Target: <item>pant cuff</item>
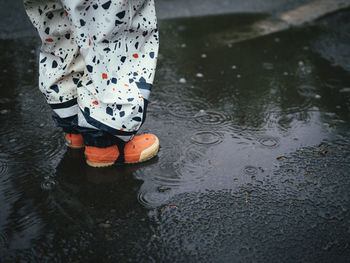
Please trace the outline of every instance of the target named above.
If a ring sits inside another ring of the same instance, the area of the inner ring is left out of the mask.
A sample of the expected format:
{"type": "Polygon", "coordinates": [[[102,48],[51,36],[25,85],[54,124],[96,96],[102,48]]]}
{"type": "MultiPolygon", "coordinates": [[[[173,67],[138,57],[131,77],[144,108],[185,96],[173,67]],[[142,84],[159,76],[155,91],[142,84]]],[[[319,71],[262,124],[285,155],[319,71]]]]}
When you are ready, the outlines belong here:
{"type": "Polygon", "coordinates": [[[115,145],[120,146],[124,145],[126,143],[114,135],[112,135],[100,130],[90,130],[84,129],[84,131],[81,131],[84,140],[84,144],[87,146],[92,146],[96,147],[103,148],[115,145]]]}

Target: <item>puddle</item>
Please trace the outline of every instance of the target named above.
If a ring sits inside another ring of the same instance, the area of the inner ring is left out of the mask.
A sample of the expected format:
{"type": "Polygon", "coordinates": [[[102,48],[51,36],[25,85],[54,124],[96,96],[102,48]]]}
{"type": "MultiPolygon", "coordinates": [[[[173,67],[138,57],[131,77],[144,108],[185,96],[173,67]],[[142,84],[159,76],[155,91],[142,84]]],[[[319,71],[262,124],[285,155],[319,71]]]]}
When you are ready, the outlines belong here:
{"type": "Polygon", "coordinates": [[[265,16],[251,14],[179,19],[160,22],[162,46],[158,68],[147,119],[141,132],[154,132],[160,139],[161,147],[158,157],[150,162],[138,165],[114,167],[110,169],[94,169],[86,166],[82,151],[71,151],[66,149],[61,131],[55,127],[51,118],[51,111],[37,88],[37,64],[36,57],[38,42],[35,38],[0,40],[2,70],[0,74],[2,97],[0,101],[1,138],[0,171],[0,257],[10,261],[98,261],[102,257],[109,261],[147,261],[230,262],[234,256],[239,262],[262,261],[307,261],[326,258],[336,262],[349,258],[349,183],[350,71],[343,57],[349,57],[349,18],[341,13],[307,27],[297,28],[262,38],[225,46],[214,36],[228,30],[234,35],[240,35],[247,25],[255,22],[265,16]],[[236,31],[231,28],[232,21],[238,22],[236,31]]]}

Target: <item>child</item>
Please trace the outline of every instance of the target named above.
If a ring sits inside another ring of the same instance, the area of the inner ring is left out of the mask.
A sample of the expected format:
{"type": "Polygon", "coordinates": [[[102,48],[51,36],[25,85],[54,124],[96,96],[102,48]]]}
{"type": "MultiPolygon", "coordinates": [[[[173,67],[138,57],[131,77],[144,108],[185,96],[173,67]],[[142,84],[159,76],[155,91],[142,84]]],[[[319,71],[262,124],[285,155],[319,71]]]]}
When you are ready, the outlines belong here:
{"type": "Polygon", "coordinates": [[[145,120],[147,105],[154,77],[158,52],[158,34],[154,0],[24,0],[25,9],[30,19],[37,30],[42,41],[39,63],[39,87],[54,112],[54,119],[56,123],[66,134],[67,145],[72,148],[80,148],[85,146],[85,153],[87,164],[94,167],[112,166],[115,162],[134,163],[145,161],[155,156],[159,148],[158,138],[152,134],[135,135],[145,120]]]}

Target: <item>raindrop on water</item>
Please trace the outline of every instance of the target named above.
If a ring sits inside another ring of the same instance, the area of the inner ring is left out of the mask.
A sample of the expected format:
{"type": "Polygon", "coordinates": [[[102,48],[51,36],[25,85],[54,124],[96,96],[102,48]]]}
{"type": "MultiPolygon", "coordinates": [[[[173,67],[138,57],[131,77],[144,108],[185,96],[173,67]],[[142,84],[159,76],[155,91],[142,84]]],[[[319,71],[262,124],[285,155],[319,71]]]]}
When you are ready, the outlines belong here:
{"type": "Polygon", "coordinates": [[[186,79],[184,78],[180,78],[179,81],[179,83],[186,83],[186,79]]]}
{"type": "Polygon", "coordinates": [[[215,111],[205,111],[205,113],[198,116],[196,116],[196,121],[202,124],[217,125],[226,123],[228,120],[228,118],[224,113],[215,111]]]}
{"type": "Polygon", "coordinates": [[[249,175],[253,175],[257,174],[258,170],[258,168],[254,166],[248,165],[249,166],[245,166],[243,170],[245,174],[249,175]]]}
{"type": "Polygon", "coordinates": [[[195,116],[196,117],[202,116],[205,115],[205,110],[201,109],[195,116]]]}
{"type": "Polygon", "coordinates": [[[263,146],[269,148],[275,148],[279,146],[279,139],[274,137],[266,136],[258,138],[258,142],[263,146]]]}

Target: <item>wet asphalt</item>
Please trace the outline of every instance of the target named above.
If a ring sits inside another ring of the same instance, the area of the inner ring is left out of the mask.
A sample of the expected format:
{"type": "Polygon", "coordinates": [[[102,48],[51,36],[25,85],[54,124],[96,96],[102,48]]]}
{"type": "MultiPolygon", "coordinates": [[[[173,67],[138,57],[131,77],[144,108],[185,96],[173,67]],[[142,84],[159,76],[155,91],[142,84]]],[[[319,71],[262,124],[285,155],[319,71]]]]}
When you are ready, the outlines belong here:
{"type": "MultiPolygon", "coordinates": [[[[237,0],[219,0],[215,1],[207,0],[156,0],[156,9],[158,18],[162,20],[165,19],[200,16],[225,14],[234,13],[264,13],[275,16],[283,12],[311,2],[313,0],[278,0],[280,1],[270,0],[261,1],[257,0],[247,0],[243,1],[237,0]]],[[[23,0],[9,1],[4,0],[0,2],[0,15],[1,19],[0,24],[0,38],[4,39],[20,37],[34,36],[35,32],[32,27],[29,20],[26,16],[23,7],[23,0]]]]}
{"type": "Polygon", "coordinates": [[[61,131],[51,122],[51,112],[37,87],[37,71],[38,39],[30,33],[0,39],[1,54],[0,145],[0,261],[9,262],[293,262],[347,262],[349,257],[350,223],[350,65],[350,11],[339,12],[314,23],[232,45],[226,40],[248,30],[252,24],[274,14],[280,8],[276,6],[264,13],[229,14],[160,20],[161,45],[157,75],[146,122],[140,132],[155,132],[160,139],[161,147],[158,157],[145,164],[99,169],[87,167],[82,152],[66,149],[61,131]]]}

